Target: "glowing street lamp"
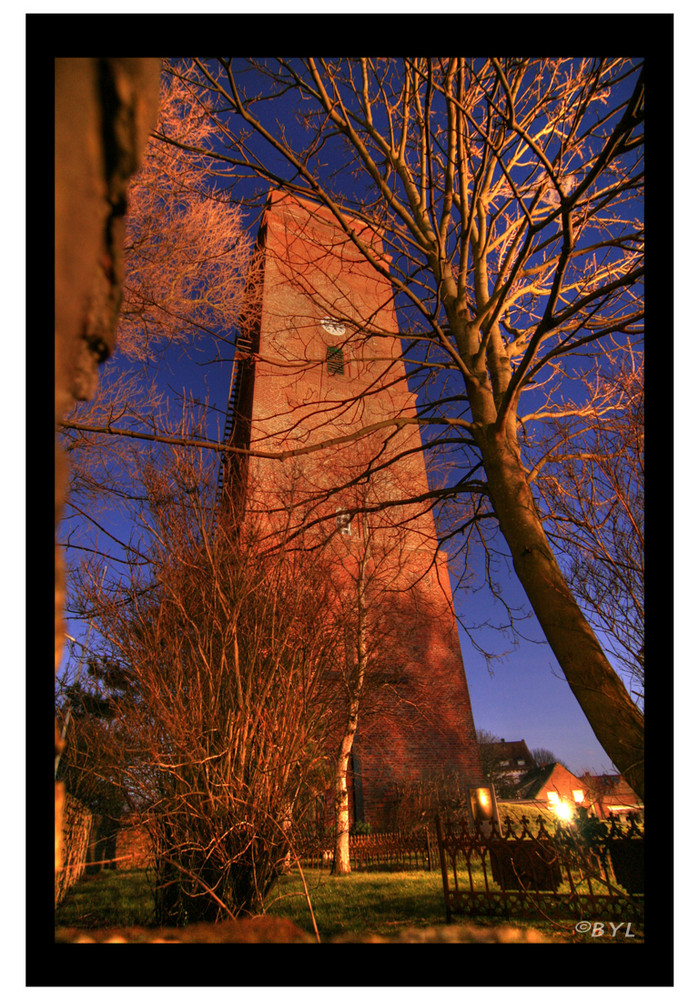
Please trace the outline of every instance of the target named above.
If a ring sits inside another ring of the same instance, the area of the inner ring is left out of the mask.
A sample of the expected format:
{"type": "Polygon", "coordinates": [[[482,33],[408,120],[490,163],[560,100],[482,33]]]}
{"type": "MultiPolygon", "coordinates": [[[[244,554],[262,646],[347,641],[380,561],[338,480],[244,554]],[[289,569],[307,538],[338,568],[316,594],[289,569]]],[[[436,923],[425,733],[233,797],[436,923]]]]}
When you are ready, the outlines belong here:
{"type": "Polygon", "coordinates": [[[559,801],[553,806],[553,810],[556,816],[563,822],[568,822],[572,819],[573,813],[571,807],[565,802],[559,801]]]}
{"type": "Polygon", "coordinates": [[[492,785],[469,788],[469,801],[471,816],[477,830],[488,837],[493,831],[499,831],[499,821],[496,798],[492,785]]]}

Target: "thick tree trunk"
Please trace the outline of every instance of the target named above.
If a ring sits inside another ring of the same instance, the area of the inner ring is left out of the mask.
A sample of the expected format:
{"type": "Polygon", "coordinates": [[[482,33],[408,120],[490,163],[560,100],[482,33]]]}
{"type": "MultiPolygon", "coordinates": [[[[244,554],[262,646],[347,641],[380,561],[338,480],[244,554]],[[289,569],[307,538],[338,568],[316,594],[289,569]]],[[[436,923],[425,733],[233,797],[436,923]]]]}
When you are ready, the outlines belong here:
{"type": "MultiPolygon", "coordinates": [[[[121,216],[130,175],[138,168],[147,137],[157,118],[161,60],[154,58],[57,58],[54,65],[55,79],[55,284],[55,420],[57,426],[76,401],[92,398],[97,384],[99,365],[112,350],[120,299],[122,264],[121,216]]],[[[66,643],[63,613],[66,587],[62,548],[55,544],[55,670],[59,667],[66,643]]],[[[69,469],[67,455],[56,440],[55,453],[55,528],[62,518],[68,486],[69,469]]],[[[62,862],[62,834],[66,794],[63,782],[55,783],[55,864],[57,872],[62,862]]],[[[62,741],[55,721],[55,756],[62,752],[62,741]]]]}
{"type": "Polygon", "coordinates": [[[516,446],[503,435],[497,435],[493,426],[480,438],[490,496],[500,527],[512,554],[514,567],[550,646],[572,690],[602,747],[640,798],[644,797],[644,718],[605,655],[594,633],[569,589],[547,540],[516,446]]]}

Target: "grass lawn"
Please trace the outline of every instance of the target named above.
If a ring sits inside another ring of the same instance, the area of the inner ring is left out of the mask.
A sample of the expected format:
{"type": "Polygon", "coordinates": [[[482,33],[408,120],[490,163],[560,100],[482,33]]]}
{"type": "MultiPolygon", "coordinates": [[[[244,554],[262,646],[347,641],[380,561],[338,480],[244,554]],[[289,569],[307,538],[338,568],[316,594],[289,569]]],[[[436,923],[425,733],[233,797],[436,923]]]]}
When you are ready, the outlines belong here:
{"type": "MultiPolygon", "coordinates": [[[[350,876],[333,877],[326,871],[306,871],[305,878],[321,940],[343,934],[355,934],[369,931],[384,936],[391,936],[408,927],[423,927],[445,923],[445,910],[441,872],[353,872],[350,876]]],[[[288,917],[312,934],[313,926],[299,873],[292,873],[281,878],[271,891],[266,902],[269,914],[288,917]]]]}
{"type": "MultiPolygon", "coordinates": [[[[329,872],[309,869],[304,874],[321,940],[326,941],[341,935],[373,933],[388,938],[407,928],[421,928],[444,924],[446,919],[441,872],[356,872],[344,877],[332,877],[329,872]]],[[[56,926],[94,928],[107,926],[152,925],[154,921],[152,888],[145,870],[130,871],[105,871],[84,878],[71,889],[56,914],[56,926]]],[[[281,877],[268,896],[267,911],[270,915],[288,917],[310,934],[315,933],[301,878],[297,872],[281,877]]],[[[506,924],[520,928],[533,927],[560,943],[606,943],[611,938],[575,935],[570,919],[560,926],[547,921],[471,918],[470,923],[485,926],[506,924]]],[[[623,938],[624,942],[643,941],[641,930],[634,939],[623,938]]]]}
{"type": "Polygon", "coordinates": [[[154,904],[152,888],[145,870],[134,870],[103,871],[85,876],[70,889],[56,912],[56,926],[90,928],[107,926],[150,925],[154,922],[154,904]]]}
{"type": "MultiPolygon", "coordinates": [[[[346,877],[336,878],[325,872],[308,871],[305,876],[315,919],[322,941],[341,935],[371,932],[389,938],[407,928],[421,928],[446,924],[446,916],[441,873],[419,871],[390,873],[368,872],[355,872],[346,877]]],[[[315,933],[300,875],[290,874],[281,878],[268,897],[266,910],[271,914],[288,917],[309,933],[315,933]]],[[[607,943],[612,938],[574,934],[575,920],[568,917],[558,921],[544,919],[514,919],[472,916],[467,922],[479,926],[506,926],[520,928],[534,928],[558,943],[607,943]]],[[[638,926],[636,938],[623,938],[625,943],[643,941],[642,929],[638,926]]],[[[475,876],[473,885],[483,888],[475,876]]],[[[623,929],[617,940],[622,940],[623,929]]]]}
{"type": "MultiPolygon", "coordinates": [[[[319,931],[323,939],[345,933],[361,933],[368,930],[383,935],[394,934],[407,926],[426,926],[446,922],[441,874],[424,872],[392,873],[358,872],[343,878],[332,877],[327,871],[307,870],[305,877],[319,931]]],[[[145,870],[132,871],[104,871],[84,878],[69,890],[56,915],[56,925],[89,928],[133,924],[147,926],[153,923],[154,913],[152,890],[145,870]]],[[[267,901],[267,913],[288,917],[312,934],[313,926],[300,875],[296,874],[284,875],[272,889],[267,901]]]]}

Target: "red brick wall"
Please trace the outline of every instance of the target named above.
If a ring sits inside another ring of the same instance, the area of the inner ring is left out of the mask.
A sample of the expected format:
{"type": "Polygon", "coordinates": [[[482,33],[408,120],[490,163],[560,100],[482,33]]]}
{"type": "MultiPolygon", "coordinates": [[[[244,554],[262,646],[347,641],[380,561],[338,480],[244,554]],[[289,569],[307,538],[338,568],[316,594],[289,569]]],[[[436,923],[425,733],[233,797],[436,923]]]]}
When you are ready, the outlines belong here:
{"type": "Polygon", "coordinates": [[[147,867],[152,861],[153,856],[150,840],[143,826],[139,821],[138,815],[129,819],[125,819],[120,826],[116,839],[116,867],[126,869],[147,867]]]}
{"type": "MultiPolygon", "coordinates": [[[[390,282],[379,272],[388,265],[378,237],[353,221],[353,230],[376,253],[378,271],[365,260],[326,211],[273,192],[264,225],[264,285],[255,361],[242,387],[241,398],[251,403],[251,449],[270,453],[347,436],[347,442],[281,463],[254,456],[250,459],[247,504],[249,514],[274,522],[288,517],[290,495],[297,505],[293,517],[314,524],[311,530],[326,537],[336,528],[335,512],[405,500],[428,490],[418,424],[394,425],[394,417],[415,418],[415,398],[407,385],[390,282]],[[344,373],[333,376],[327,366],[327,348],[342,348],[344,373]],[[367,486],[354,480],[371,460],[382,467],[367,486]],[[345,324],[344,336],[335,336],[322,322],[328,318],[345,324]],[[359,429],[384,423],[367,436],[353,437],[359,429]]],[[[433,515],[427,506],[383,507],[363,521],[363,515],[353,518],[351,537],[336,536],[337,578],[344,578],[351,595],[365,541],[371,538],[369,617],[375,663],[362,710],[357,743],[366,819],[378,828],[384,824],[395,785],[456,769],[466,783],[481,783],[482,774],[446,563],[437,548],[433,515]]]]}

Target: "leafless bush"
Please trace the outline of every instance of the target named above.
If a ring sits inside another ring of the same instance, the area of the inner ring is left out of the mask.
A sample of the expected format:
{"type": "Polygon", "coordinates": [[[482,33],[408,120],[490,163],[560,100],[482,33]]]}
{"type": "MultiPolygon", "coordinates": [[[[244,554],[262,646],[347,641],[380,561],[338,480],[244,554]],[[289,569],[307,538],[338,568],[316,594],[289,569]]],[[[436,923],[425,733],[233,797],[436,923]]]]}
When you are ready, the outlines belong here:
{"type": "Polygon", "coordinates": [[[336,623],[326,596],[321,558],[279,549],[274,554],[262,555],[249,528],[229,521],[214,524],[204,477],[193,454],[179,451],[164,465],[143,464],[140,472],[149,499],[141,517],[147,540],[121,580],[104,583],[96,567],[84,567],[82,606],[93,622],[95,665],[92,680],[110,706],[109,739],[102,742],[98,758],[105,777],[122,791],[131,808],[141,813],[154,847],[158,919],[164,923],[182,923],[258,911],[290,848],[295,820],[303,811],[305,790],[312,788],[323,759],[323,744],[332,706],[321,694],[333,660],[336,623]]]}

